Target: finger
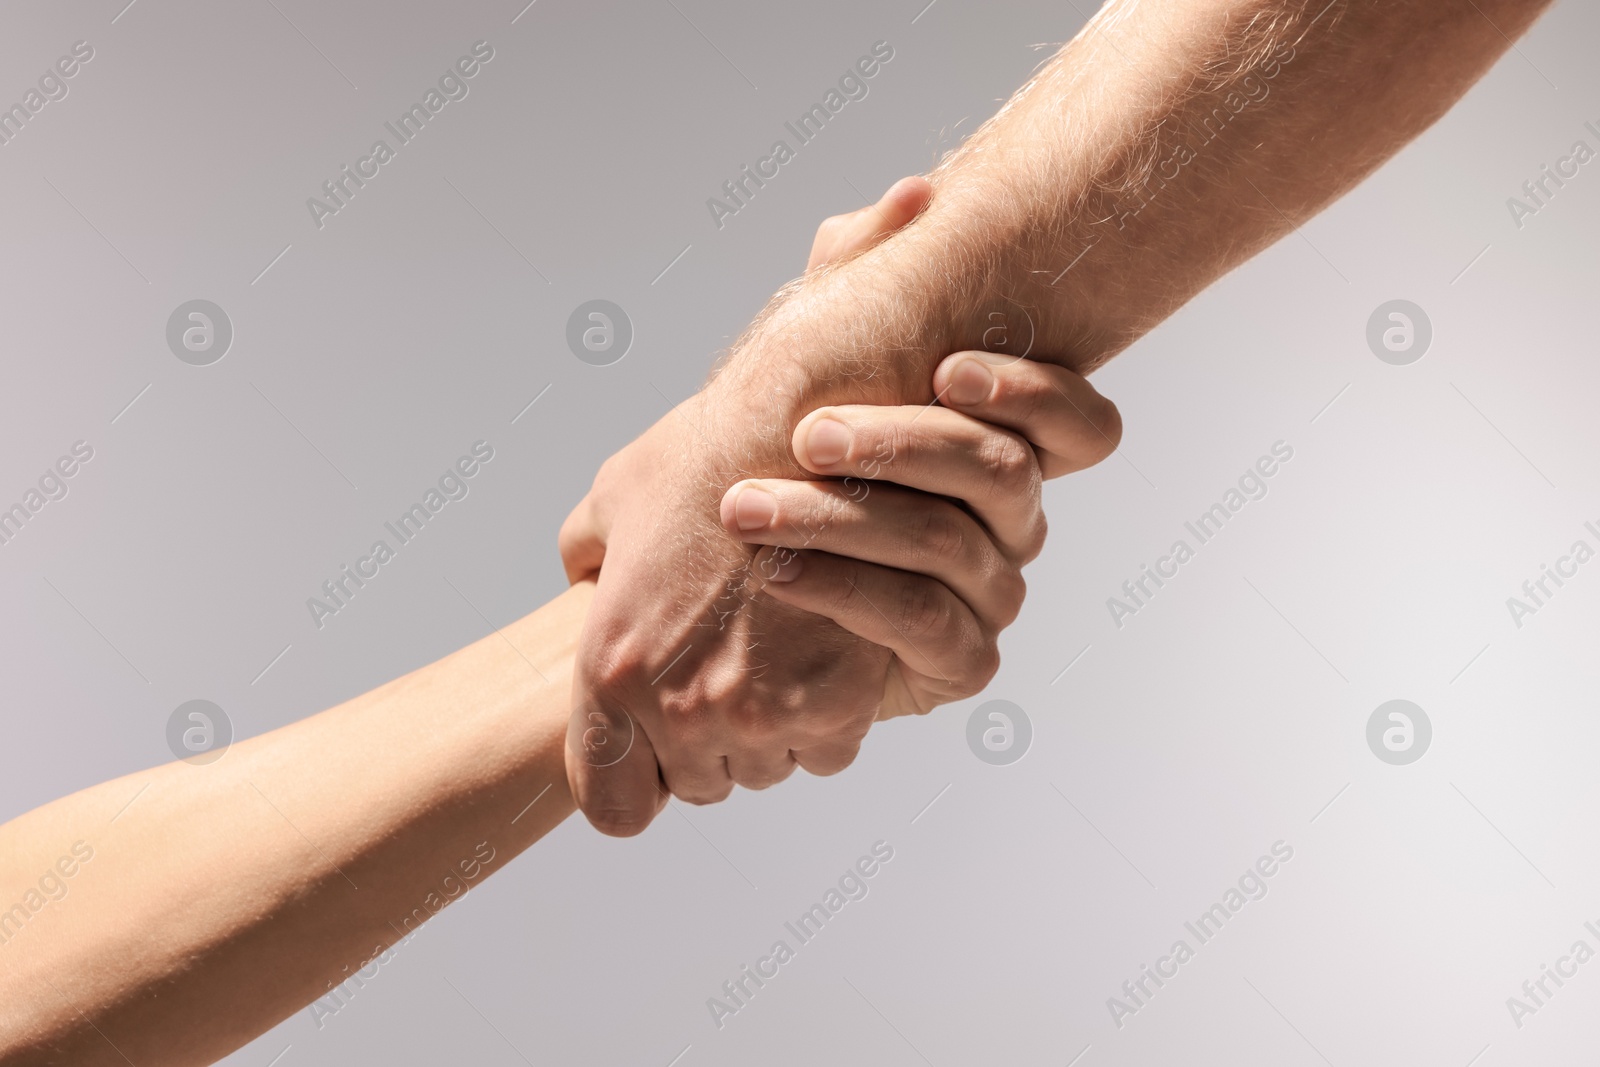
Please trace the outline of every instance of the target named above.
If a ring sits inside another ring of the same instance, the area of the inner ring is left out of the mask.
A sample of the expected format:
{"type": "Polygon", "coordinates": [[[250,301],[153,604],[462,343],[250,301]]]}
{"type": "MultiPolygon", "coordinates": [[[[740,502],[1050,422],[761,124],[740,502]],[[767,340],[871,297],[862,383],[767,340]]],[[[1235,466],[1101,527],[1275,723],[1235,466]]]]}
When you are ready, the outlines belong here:
{"type": "Polygon", "coordinates": [[[781,549],[764,549],[756,557],[759,566],[764,555],[775,562],[766,571],[773,576],[762,588],[767,595],[827,618],[865,640],[888,649],[910,669],[948,687],[947,701],[973,694],[986,685],[998,667],[998,653],[992,634],[986,633],[976,616],[954,593],[937,580],[823,552],[781,549]]]}
{"type": "Polygon", "coordinates": [[[727,758],[705,751],[681,749],[671,749],[671,754],[660,756],[663,780],[669,792],[685,802],[698,805],[719,803],[731,794],[735,781],[731,776],[727,758]]]}
{"type": "Polygon", "coordinates": [[[595,829],[610,836],[627,837],[636,835],[649,825],[666,801],[657,762],[649,737],[624,709],[586,696],[578,701],[569,720],[566,757],[569,781],[575,800],[595,829]]]}
{"type": "Polygon", "coordinates": [[[1003,555],[974,516],[943,497],[956,495],[956,486],[924,485],[920,491],[885,482],[762,479],[737,483],[723,497],[721,513],[725,529],[746,543],[800,550],[823,551],[937,579],[964,601],[980,619],[996,630],[1009,626],[1019,613],[1026,587],[1018,568],[1003,555]]]}
{"type": "Polygon", "coordinates": [[[935,392],[945,406],[991,423],[1011,429],[1029,440],[1039,452],[1042,474],[1047,480],[1096,465],[1115,451],[1121,439],[1122,425],[1118,407],[1099,393],[1082,375],[1053,364],[983,352],[959,352],[946,357],[936,369],[933,381],[935,392]]]}
{"type": "Polygon", "coordinates": [[[604,532],[597,516],[592,493],[586,495],[566,518],[558,534],[558,548],[570,584],[598,574],[605,555],[604,532]]]}
{"type": "Polygon", "coordinates": [[[857,479],[880,480],[957,498],[971,508],[1009,559],[1026,563],[1042,549],[1046,524],[1041,505],[1041,474],[1034,448],[1020,435],[940,406],[916,407],[840,406],[819,409],[804,417],[793,432],[792,447],[799,464],[816,473],[857,479]]]}
{"type": "Polygon", "coordinates": [[[829,776],[839,773],[853,763],[860,750],[860,740],[838,740],[793,750],[792,757],[798,766],[815,776],[829,776]]]}
{"type": "Polygon", "coordinates": [[[733,783],[748,789],[757,790],[765,789],[788,778],[797,767],[796,760],[787,748],[772,750],[760,748],[748,748],[728,755],[726,759],[727,772],[733,783]]]}
{"type": "Polygon", "coordinates": [[[824,220],[817,232],[807,266],[808,270],[828,262],[866,250],[901,228],[921,213],[931,199],[933,191],[931,184],[921,176],[910,176],[897,181],[876,204],[824,220]]]}
{"type": "MultiPolygon", "coordinates": [[[[650,710],[641,713],[667,790],[679,799],[698,806],[722,802],[732,791],[734,784],[725,755],[734,742],[720,728],[711,700],[700,690],[669,687],[660,689],[655,684],[694,647],[689,643],[676,650],[663,649],[663,655],[673,655],[668,667],[649,683],[647,696],[642,697],[650,710]]],[[[690,659],[690,669],[711,673],[716,667],[690,659]]]]}

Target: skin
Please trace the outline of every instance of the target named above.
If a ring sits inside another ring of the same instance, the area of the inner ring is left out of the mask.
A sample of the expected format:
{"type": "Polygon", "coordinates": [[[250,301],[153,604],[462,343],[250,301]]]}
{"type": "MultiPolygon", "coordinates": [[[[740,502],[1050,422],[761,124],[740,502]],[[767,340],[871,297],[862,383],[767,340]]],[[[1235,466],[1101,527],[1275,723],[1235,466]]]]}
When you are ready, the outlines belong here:
{"type": "MultiPolygon", "coordinates": [[[[397,951],[422,923],[530,847],[574,812],[567,738],[578,637],[596,587],[582,580],[548,605],[435,663],[302,722],[235,744],[214,764],[173,763],[107,782],[43,806],[0,826],[0,909],[20,903],[23,915],[0,914],[0,1067],[157,1063],[172,1067],[212,1063],[397,951]]],[[[972,466],[974,452],[1036,438],[1069,466],[1086,466],[1097,450],[1077,451],[1068,427],[1075,415],[1062,390],[1082,380],[1064,369],[1015,362],[998,370],[1005,387],[964,415],[942,409],[847,407],[828,411],[851,426],[862,449],[875,454],[893,445],[897,483],[766,479],[735,488],[723,507],[729,529],[789,575],[774,586],[789,602],[827,612],[863,636],[888,641],[891,656],[917,656],[910,634],[935,647],[948,670],[993,656],[990,633],[1014,618],[1024,593],[1018,566],[1002,546],[1028,540],[1044,527],[1036,496],[1028,507],[986,496],[972,466]],[[862,588],[889,605],[916,605],[899,632],[856,610],[862,588]],[[741,492],[766,493],[773,505],[760,526],[739,525],[741,492]],[[963,635],[958,648],[935,645],[942,632],[963,635]]],[[[847,252],[882,237],[878,220],[859,217],[831,225],[824,254],[847,252]]]]}
{"type": "MultiPolygon", "coordinates": [[[[865,729],[883,710],[918,710],[971,694],[984,677],[943,670],[908,682],[904,663],[829,619],[805,614],[779,594],[747,596],[751,555],[716,519],[726,487],[747,478],[792,477],[831,467],[816,460],[830,440],[794,434],[805,414],[824,405],[952,403],[955,367],[930,374],[945,353],[964,349],[1057,362],[1085,373],[1112,358],[1212,282],[1334,201],[1442,115],[1533,22],[1549,0],[1406,3],[1374,0],[1115,0],[930,177],[931,201],[911,223],[873,247],[812,270],[782,291],[729,355],[712,381],[607,465],[564,529],[561,548],[574,578],[603,566],[582,642],[574,702],[637,728],[628,759],[573,770],[580,805],[592,823],[609,834],[636,834],[654,818],[664,788],[689,802],[715,802],[737,785],[763,786],[791,760],[817,774],[847,766],[865,729]]],[[[1000,445],[982,457],[996,485],[1032,493],[1013,451],[1000,445]]],[[[1108,412],[1086,401],[1080,429],[1116,440],[1108,412]]]]}

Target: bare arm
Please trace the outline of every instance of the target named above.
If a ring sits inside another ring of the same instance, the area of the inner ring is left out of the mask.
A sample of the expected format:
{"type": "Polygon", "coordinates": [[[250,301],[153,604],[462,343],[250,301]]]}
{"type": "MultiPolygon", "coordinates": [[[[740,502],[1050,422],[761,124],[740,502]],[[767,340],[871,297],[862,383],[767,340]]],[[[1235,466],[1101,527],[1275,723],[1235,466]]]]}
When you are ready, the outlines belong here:
{"type": "Polygon", "coordinates": [[[0,826],[0,901],[14,909],[0,916],[0,1064],[210,1064],[326,993],[443,907],[550,831],[574,810],[562,755],[576,637],[594,586],[581,582],[542,609],[448,657],[312,718],[236,745],[212,765],[174,763],[92,787],[0,826]],[[42,906],[28,914],[29,893],[42,906]]]}

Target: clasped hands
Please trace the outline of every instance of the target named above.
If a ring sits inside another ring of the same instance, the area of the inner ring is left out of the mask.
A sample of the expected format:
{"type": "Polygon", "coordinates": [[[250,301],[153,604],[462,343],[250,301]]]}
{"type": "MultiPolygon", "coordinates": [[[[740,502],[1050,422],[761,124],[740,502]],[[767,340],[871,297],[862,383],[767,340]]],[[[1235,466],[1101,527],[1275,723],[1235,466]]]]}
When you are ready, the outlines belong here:
{"type": "MultiPolygon", "coordinates": [[[[597,576],[596,596],[582,634],[566,754],[573,794],[593,826],[624,837],[644,830],[672,794],[697,805],[722,800],[736,784],[758,790],[784,780],[798,766],[822,776],[849,766],[875,720],[918,713],[980,692],[999,668],[998,635],[1019,613],[1026,588],[1020,568],[1040,554],[1046,533],[1040,482],[1096,464],[1113,451],[1121,435],[1118,411],[1081,376],[1053,364],[1002,353],[962,350],[939,361],[931,381],[932,404],[830,404],[785,421],[782,389],[751,388],[751,374],[722,374],[603,465],[594,485],[563,525],[559,545],[570,580],[597,576]]],[[[894,185],[877,205],[824,221],[814,241],[807,276],[849,261],[913,224],[934,193],[928,181],[910,177],[894,185]]],[[[808,337],[791,329],[789,351],[766,358],[804,361],[808,337]]]]}

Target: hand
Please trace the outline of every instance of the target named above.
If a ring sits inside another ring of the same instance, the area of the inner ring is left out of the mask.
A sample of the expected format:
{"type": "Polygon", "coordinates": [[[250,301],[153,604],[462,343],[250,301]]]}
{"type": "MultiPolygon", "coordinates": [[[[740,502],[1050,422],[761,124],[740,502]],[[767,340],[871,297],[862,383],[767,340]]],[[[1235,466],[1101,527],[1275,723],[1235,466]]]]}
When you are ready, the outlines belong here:
{"type": "MultiPolygon", "coordinates": [[[[1091,466],[1108,455],[1121,435],[1117,410],[1081,377],[1060,367],[980,353],[957,353],[941,363],[935,377],[946,403],[959,394],[962,412],[939,407],[848,406],[822,409],[808,415],[794,431],[794,453],[809,471],[843,480],[754,479],[738,483],[725,494],[720,512],[725,530],[749,544],[768,546],[753,560],[762,594],[832,620],[844,630],[890,651],[878,719],[931,711],[932,707],[982,691],[999,666],[997,635],[1017,617],[1026,590],[1020,567],[1037,556],[1045,537],[1040,481],[1091,466]],[[819,435],[829,454],[819,460],[812,444],[819,435]]],[[[786,776],[796,764],[774,750],[766,772],[775,780],[786,776]]]]}
{"type": "MultiPolygon", "coordinates": [[[[889,650],[862,640],[845,628],[762,595],[748,549],[731,540],[713,520],[722,488],[751,473],[802,474],[786,448],[789,430],[735,414],[751,409],[711,390],[686,402],[603,467],[594,488],[562,529],[562,552],[572,578],[584,577],[605,561],[583,641],[569,744],[569,767],[575,796],[596,827],[619,836],[638,832],[654,817],[665,797],[660,785],[692,803],[721,800],[736,783],[762,788],[798,764],[816,773],[834,773],[848,764],[881,705],[894,660],[889,650]],[[766,643],[777,632],[785,637],[781,647],[766,643]],[[832,697],[826,707],[816,702],[818,692],[832,697]]],[[[819,257],[855,253],[916,213],[928,194],[925,182],[901,183],[878,207],[825,223],[813,250],[819,257]]],[[[952,678],[941,699],[924,685],[902,692],[906,709],[967,695],[952,678]]]]}
{"type": "MultiPolygon", "coordinates": [[[[705,393],[684,403],[603,465],[591,490],[563,524],[559,544],[569,579],[598,578],[596,597],[581,647],[568,749],[569,775],[576,800],[597,829],[621,836],[637,833],[651,821],[666,797],[661,785],[688,801],[709,802],[725,797],[735,781],[754,787],[766,784],[756,759],[710,751],[694,727],[727,721],[730,701],[746,729],[758,730],[771,707],[801,709],[809,687],[819,685],[855,696],[849,740],[836,751],[802,749],[796,756],[815,773],[833,773],[848,764],[875,711],[873,675],[885,669],[889,653],[853,640],[829,622],[774,603],[746,606],[749,553],[715,527],[716,498],[741,472],[734,464],[744,449],[738,428],[707,417],[705,393]],[[785,632],[789,649],[812,648],[811,656],[796,663],[792,653],[771,674],[762,669],[768,652],[759,639],[764,632],[785,632]],[[644,627],[634,625],[640,615],[655,617],[644,627]],[[829,664],[856,667],[855,677],[829,664]]],[[[924,209],[933,191],[925,179],[913,176],[896,183],[878,204],[825,220],[815,237],[808,270],[862,251],[905,225],[924,209]]]]}
{"type": "MultiPolygon", "coordinates": [[[[569,582],[598,577],[624,485],[636,484],[639,477],[648,477],[650,458],[693,423],[671,425],[676,415],[669,415],[603,465],[592,488],[568,517],[559,534],[559,546],[569,582]]],[[[890,187],[878,203],[825,219],[817,229],[807,265],[807,271],[844,259],[876,245],[917,217],[932,199],[932,185],[922,176],[907,176],[890,187]]],[[[685,420],[691,417],[693,400],[681,406],[685,420]]]]}

